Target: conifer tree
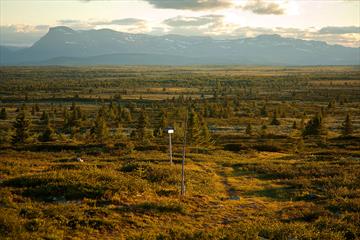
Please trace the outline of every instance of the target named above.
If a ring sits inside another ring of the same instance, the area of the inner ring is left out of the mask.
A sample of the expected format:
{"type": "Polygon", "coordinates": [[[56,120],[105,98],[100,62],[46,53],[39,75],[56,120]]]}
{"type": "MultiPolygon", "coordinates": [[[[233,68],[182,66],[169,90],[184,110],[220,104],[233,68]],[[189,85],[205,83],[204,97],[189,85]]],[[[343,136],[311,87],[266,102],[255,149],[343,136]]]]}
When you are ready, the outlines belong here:
{"type": "Polygon", "coordinates": [[[142,109],[141,111],[138,119],[136,133],[137,139],[143,142],[147,139],[147,133],[146,131],[149,125],[149,119],[146,113],[145,109],[142,109]]]}
{"type": "Polygon", "coordinates": [[[319,114],[317,114],[307,123],[303,131],[303,136],[312,135],[321,135],[326,134],[326,132],[324,128],[323,117],[319,114]]]}
{"type": "Polygon", "coordinates": [[[40,119],[46,126],[49,122],[49,114],[44,110],[40,119]]]}
{"type": "Polygon", "coordinates": [[[0,114],[0,119],[2,120],[6,120],[7,119],[7,115],[6,108],[2,108],[0,114]]]}
{"type": "Polygon", "coordinates": [[[211,135],[207,124],[205,119],[202,116],[201,118],[201,144],[205,146],[207,146],[211,144],[212,142],[211,135]]]}
{"type": "Polygon", "coordinates": [[[0,145],[4,145],[10,143],[11,141],[11,133],[9,128],[7,128],[3,127],[5,128],[0,128],[0,145]]]}
{"type": "Polygon", "coordinates": [[[121,114],[121,116],[124,121],[131,122],[132,120],[132,116],[130,110],[128,108],[124,108],[121,114]]]}
{"type": "Polygon", "coordinates": [[[262,125],[261,130],[261,134],[262,136],[266,136],[267,132],[267,127],[264,123],[264,125],[262,125]]]}
{"type": "Polygon", "coordinates": [[[280,122],[277,118],[277,111],[274,111],[273,116],[271,123],[271,125],[280,125],[280,122]]]}
{"type": "Polygon", "coordinates": [[[201,127],[198,115],[193,108],[190,112],[189,114],[188,125],[188,140],[190,144],[196,145],[200,143],[201,137],[201,127]]]}
{"type": "Polygon", "coordinates": [[[168,121],[166,112],[162,110],[160,114],[160,120],[158,125],[154,132],[154,135],[158,137],[159,137],[163,136],[163,132],[166,128],[168,125],[168,121]]]}
{"type": "Polygon", "coordinates": [[[267,117],[268,113],[267,112],[266,105],[265,105],[261,108],[260,113],[260,115],[264,117],[267,117]]]}
{"type": "Polygon", "coordinates": [[[97,116],[93,126],[90,131],[93,138],[98,142],[104,143],[108,138],[109,134],[109,130],[105,119],[102,114],[98,114],[98,116],[97,116]]]}
{"type": "Polygon", "coordinates": [[[38,112],[40,111],[40,108],[38,104],[35,104],[35,111],[38,112]]]}
{"type": "Polygon", "coordinates": [[[12,143],[15,144],[21,144],[25,143],[28,138],[29,138],[30,134],[29,135],[30,122],[26,117],[25,112],[21,111],[17,116],[15,122],[14,121],[13,126],[15,129],[15,133],[12,137],[12,143]]]}
{"type": "Polygon", "coordinates": [[[31,109],[31,114],[33,117],[36,113],[35,106],[33,105],[31,109]]]}
{"type": "Polygon", "coordinates": [[[39,137],[39,141],[46,142],[48,142],[53,141],[54,135],[54,131],[50,124],[47,124],[46,127],[42,133],[39,137]]]}
{"type": "Polygon", "coordinates": [[[301,119],[299,127],[299,130],[303,131],[305,126],[305,122],[304,115],[301,119]]]}
{"type": "Polygon", "coordinates": [[[353,132],[353,127],[350,114],[347,114],[347,115],[342,125],[342,133],[344,136],[348,136],[352,134],[353,132]]]}
{"type": "Polygon", "coordinates": [[[250,123],[248,123],[248,124],[245,131],[246,131],[246,134],[251,135],[252,135],[252,127],[250,123]]]}
{"type": "Polygon", "coordinates": [[[168,123],[168,117],[165,111],[161,111],[160,120],[160,126],[163,130],[164,129],[167,127],[168,123]]]}

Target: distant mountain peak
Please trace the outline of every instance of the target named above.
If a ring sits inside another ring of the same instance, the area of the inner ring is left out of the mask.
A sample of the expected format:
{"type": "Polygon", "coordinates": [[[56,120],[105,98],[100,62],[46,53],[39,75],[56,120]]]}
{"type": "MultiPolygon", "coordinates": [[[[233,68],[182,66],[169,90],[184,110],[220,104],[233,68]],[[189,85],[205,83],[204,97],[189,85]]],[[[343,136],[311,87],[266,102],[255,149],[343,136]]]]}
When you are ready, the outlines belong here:
{"type": "Polygon", "coordinates": [[[256,39],[267,40],[276,40],[283,39],[283,37],[278,34],[264,34],[260,35],[257,35],[259,36],[255,37],[256,39]]]}
{"type": "Polygon", "coordinates": [[[76,31],[68,27],[64,26],[55,26],[57,27],[53,27],[49,28],[49,33],[55,32],[64,33],[72,33],[76,32],[76,31]]]}

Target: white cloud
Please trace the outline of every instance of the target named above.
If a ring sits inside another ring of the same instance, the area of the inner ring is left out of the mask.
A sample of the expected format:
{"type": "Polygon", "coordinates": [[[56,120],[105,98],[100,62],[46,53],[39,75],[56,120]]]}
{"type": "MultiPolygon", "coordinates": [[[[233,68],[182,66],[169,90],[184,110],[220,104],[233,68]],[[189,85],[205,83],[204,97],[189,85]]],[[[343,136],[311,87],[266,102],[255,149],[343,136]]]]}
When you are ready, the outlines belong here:
{"type": "Polygon", "coordinates": [[[223,9],[232,7],[234,5],[234,1],[230,0],[144,0],[153,6],[157,8],[170,9],[175,9],[188,10],[197,11],[213,9],[223,9]]]}
{"type": "Polygon", "coordinates": [[[256,14],[267,15],[282,15],[285,13],[285,9],[280,5],[280,3],[274,1],[262,0],[248,0],[248,1],[242,8],[242,9],[250,11],[256,14]]]}
{"type": "Polygon", "coordinates": [[[35,26],[19,24],[20,25],[12,25],[0,26],[0,45],[24,46],[29,46],[33,44],[34,42],[38,40],[48,31],[49,27],[48,25],[39,25],[35,26]]]}

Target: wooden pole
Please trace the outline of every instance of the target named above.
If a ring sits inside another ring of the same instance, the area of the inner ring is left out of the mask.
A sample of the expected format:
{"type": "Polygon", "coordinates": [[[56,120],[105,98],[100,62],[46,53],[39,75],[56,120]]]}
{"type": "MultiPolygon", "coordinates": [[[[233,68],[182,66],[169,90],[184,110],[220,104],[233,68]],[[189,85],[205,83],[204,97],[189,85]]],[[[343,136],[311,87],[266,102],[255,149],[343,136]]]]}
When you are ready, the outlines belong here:
{"type": "Polygon", "coordinates": [[[171,166],[173,164],[172,155],[172,144],[171,133],[169,133],[169,147],[170,161],[171,166]]]}
{"type": "Polygon", "coordinates": [[[185,156],[186,152],[187,136],[187,132],[188,118],[189,110],[187,109],[185,124],[184,138],[183,142],[183,146],[182,163],[182,174],[181,191],[181,196],[185,196],[185,156]]]}

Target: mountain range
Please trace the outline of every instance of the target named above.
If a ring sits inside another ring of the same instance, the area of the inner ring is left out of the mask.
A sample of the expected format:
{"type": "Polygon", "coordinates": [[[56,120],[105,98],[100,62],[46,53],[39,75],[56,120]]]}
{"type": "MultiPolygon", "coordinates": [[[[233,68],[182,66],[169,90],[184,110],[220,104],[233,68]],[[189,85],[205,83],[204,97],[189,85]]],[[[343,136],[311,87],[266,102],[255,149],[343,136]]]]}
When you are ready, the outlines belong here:
{"type": "Polygon", "coordinates": [[[281,37],[280,35],[261,35],[256,37],[226,40],[218,40],[210,37],[171,35],[156,36],[144,34],[134,34],[114,31],[109,29],[91,30],[75,30],[62,26],[49,28],[49,32],[30,47],[20,49],[0,46],[0,65],[114,65],[118,64],[131,65],[194,65],[217,64],[222,65],[231,64],[254,65],[345,65],[360,65],[360,48],[353,48],[336,45],[330,45],[324,42],[281,37]]]}

